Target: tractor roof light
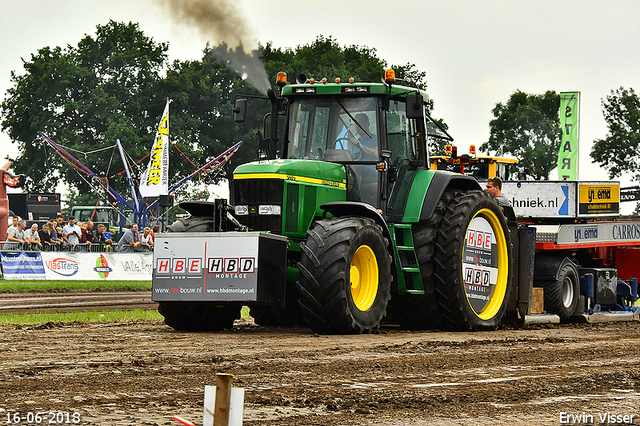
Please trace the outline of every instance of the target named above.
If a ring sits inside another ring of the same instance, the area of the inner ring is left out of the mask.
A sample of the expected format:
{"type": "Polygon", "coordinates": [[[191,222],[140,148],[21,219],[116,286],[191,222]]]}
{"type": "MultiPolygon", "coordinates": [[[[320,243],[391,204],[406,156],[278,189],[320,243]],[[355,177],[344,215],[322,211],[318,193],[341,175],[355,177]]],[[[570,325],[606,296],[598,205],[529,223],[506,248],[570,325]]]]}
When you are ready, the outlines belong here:
{"type": "Polygon", "coordinates": [[[286,73],[281,71],[282,72],[278,72],[277,76],[277,80],[276,82],[277,86],[282,87],[286,85],[287,83],[287,75],[286,73]]]}
{"type": "Polygon", "coordinates": [[[475,155],[476,153],[476,146],[473,144],[471,144],[469,150],[470,154],[475,155]]]}
{"type": "Polygon", "coordinates": [[[354,83],[355,80],[354,77],[350,77],[349,79],[349,83],[354,83]]]}
{"type": "Polygon", "coordinates": [[[389,84],[391,83],[395,83],[396,79],[395,75],[395,71],[392,69],[390,68],[385,71],[384,79],[385,83],[389,84]]]}
{"type": "Polygon", "coordinates": [[[321,81],[323,84],[326,84],[328,80],[327,79],[325,76],[321,81]]]}
{"type": "Polygon", "coordinates": [[[338,77],[335,79],[335,83],[340,83],[341,80],[340,77],[338,77]]]}
{"type": "Polygon", "coordinates": [[[452,151],[452,146],[450,145],[446,145],[445,148],[445,154],[450,155],[452,151]]]}

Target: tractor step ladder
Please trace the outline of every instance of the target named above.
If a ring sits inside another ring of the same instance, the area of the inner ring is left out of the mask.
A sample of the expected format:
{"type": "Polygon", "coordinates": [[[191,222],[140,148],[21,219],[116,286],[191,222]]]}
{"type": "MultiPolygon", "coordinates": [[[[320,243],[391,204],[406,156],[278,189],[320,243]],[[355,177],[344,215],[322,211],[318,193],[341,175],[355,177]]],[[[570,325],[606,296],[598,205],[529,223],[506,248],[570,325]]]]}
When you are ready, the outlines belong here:
{"type": "Polygon", "coordinates": [[[418,262],[413,240],[412,228],[412,224],[401,224],[393,223],[389,225],[391,235],[392,235],[398,273],[398,288],[400,293],[419,294],[424,294],[424,290],[418,262]]]}

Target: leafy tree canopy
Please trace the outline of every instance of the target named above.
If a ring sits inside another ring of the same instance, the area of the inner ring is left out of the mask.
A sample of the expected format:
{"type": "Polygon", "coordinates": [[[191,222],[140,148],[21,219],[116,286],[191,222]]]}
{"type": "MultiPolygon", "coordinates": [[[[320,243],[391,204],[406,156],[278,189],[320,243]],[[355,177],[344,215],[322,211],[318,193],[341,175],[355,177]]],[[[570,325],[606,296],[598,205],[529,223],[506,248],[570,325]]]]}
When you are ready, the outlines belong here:
{"type": "Polygon", "coordinates": [[[481,145],[480,149],[487,152],[492,151],[507,153],[519,159],[517,165],[520,175],[536,179],[549,179],[549,174],[557,165],[558,150],[561,139],[561,132],[559,118],[560,95],[553,91],[547,91],[544,95],[528,94],[518,90],[512,94],[506,104],[498,103],[492,111],[494,119],[490,121],[490,135],[489,140],[481,145]]]}
{"type": "Polygon", "coordinates": [[[636,153],[640,147],[640,99],[632,88],[628,89],[621,87],[616,90],[612,90],[611,94],[602,103],[604,117],[608,127],[608,133],[605,138],[594,141],[590,154],[593,160],[608,171],[610,179],[618,177],[624,172],[631,173],[635,181],[640,181],[640,160],[637,155],[630,155],[630,153],[636,153]]]}
{"type": "MultiPolygon", "coordinates": [[[[25,74],[11,73],[13,83],[0,107],[3,128],[20,148],[20,155],[13,160],[15,170],[28,176],[27,191],[51,191],[61,178],[67,183],[75,203],[95,203],[97,195],[85,176],[60,158],[36,133],[42,130],[102,178],[107,176],[110,185],[123,195],[129,193],[118,152],[111,148],[119,138],[131,162],[140,162],[133,174],[140,175],[149,160],[142,160],[148,153],[167,98],[172,100],[170,112],[171,157],[170,182],[176,182],[241,139],[244,144],[220,176],[203,176],[204,181],[218,181],[239,164],[256,159],[257,143],[256,132],[262,129],[262,117],[268,109],[268,101],[253,100],[245,123],[234,123],[232,111],[236,95],[259,95],[258,91],[225,64],[218,53],[228,50],[225,44],[204,48],[202,60],[167,62],[167,43],[158,43],[144,35],[137,24],[110,21],[105,25],[99,25],[95,35],[86,36],[75,46],[43,48],[24,63],[25,74]]],[[[277,71],[287,71],[291,82],[299,72],[318,78],[352,77],[361,81],[379,81],[386,65],[373,49],[356,46],[341,47],[334,39],[319,36],[314,42],[291,49],[276,49],[269,43],[252,53],[263,60],[270,81],[274,84],[277,71]]],[[[394,68],[398,77],[409,79],[420,88],[426,88],[426,74],[415,69],[413,63],[394,68]]]]}

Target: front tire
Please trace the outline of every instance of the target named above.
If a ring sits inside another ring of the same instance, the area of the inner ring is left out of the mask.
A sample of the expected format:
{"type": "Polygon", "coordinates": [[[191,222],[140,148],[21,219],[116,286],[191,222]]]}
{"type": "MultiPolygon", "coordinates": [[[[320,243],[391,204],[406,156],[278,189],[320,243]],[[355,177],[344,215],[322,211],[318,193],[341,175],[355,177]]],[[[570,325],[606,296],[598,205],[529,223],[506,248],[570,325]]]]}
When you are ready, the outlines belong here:
{"type": "Polygon", "coordinates": [[[447,328],[461,331],[470,330],[494,329],[500,322],[506,309],[512,285],[513,260],[511,254],[511,242],[506,220],[502,210],[489,195],[483,191],[471,191],[459,195],[447,208],[443,216],[436,244],[435,267],[435,284],[444,324],[447,328]]]}
{"type": "Polygon", "coordinates": [[[232,305],[222,306],[218,306],[208,303],[186,302],[160,302],[158,309],[159,313],[164,316],[166,324],[178,331],[218,331],[232,328],[235,320],[240,318],[240,311],[241,307],[232,305]]]}
{"type": "Polygon", "coordinates": [[[391,271],[391,258],[388,251],[388,240],[383,236],[382,228],[369,218],[359,217],[329,218],[317,221],[307,233],[307,239],[301,246],[301,259],[298,265],[300,272],[299,284],[300,292],[300,304],[305,321],[313,331],[320,333],[341,334],[369,333],[378,328],[386,313],[386,308],[390,297],[391,271]]]}

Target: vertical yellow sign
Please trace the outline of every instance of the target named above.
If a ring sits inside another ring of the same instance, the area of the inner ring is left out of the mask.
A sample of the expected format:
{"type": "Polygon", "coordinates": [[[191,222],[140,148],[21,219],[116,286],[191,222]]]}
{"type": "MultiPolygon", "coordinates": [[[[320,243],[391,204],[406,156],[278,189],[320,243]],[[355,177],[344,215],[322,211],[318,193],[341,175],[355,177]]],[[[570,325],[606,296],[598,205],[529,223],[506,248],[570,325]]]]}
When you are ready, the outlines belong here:
{"type": "Polygon", "coordinates": [[[561,92],[560,113],[560,122],[562,129],[562,136],[558,158],[558,180],[577,180],[578,174],[578,154],[579,132],[579,102],[580,92],[561,92]]]}

